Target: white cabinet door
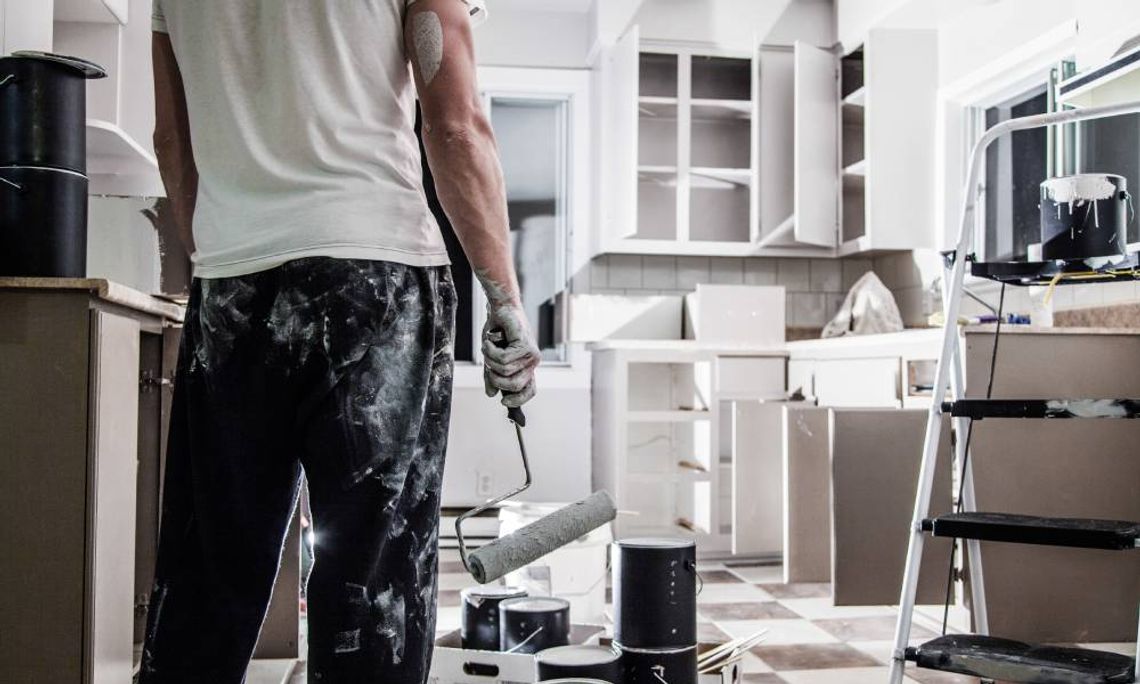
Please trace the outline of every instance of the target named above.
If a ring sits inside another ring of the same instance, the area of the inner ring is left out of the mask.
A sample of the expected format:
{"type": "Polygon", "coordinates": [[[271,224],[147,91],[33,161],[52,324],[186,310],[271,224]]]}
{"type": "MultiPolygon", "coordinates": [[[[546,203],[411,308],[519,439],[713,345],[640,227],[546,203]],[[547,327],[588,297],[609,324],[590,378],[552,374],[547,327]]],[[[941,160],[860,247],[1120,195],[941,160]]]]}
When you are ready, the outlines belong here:
{"type": "Polygon", "coordinates": [[[637,195],[639,60],[640,33],[638,27],[634,25],[607,55],[603,66],[602,131],[600,138],[600,150],[603,208],[601,249],[606,252],[615,240],[632,237],[637,229],[637,195]]]}
{"type": "Polygon", "coordinates": [[[935,112],[937,77],[937,32],[930,30],[906,29],[872,29],[865,50],[866,89],[865,138],[868,171],[866,182],[866,226],[872,249],[908,250],[934,247],[934,182],[935,112]]]}
{"type": "Polygon", "coordinates": [[[732,481],[732,554],[739,555],[776,554],[783,551],[783,474],[781,429],[785,404],[781,402],[738,401],[731,404],[733,408],[732,481]]]}
{"type": "Polygon", "coordinates": [[[830,247],[836,246],[838,235],[838,114],[839,110],[836,80],[836,61],[832,52],[797,41],[794,46],[794,126],[793,141],[795,240],[800,243],[830,247]]]}

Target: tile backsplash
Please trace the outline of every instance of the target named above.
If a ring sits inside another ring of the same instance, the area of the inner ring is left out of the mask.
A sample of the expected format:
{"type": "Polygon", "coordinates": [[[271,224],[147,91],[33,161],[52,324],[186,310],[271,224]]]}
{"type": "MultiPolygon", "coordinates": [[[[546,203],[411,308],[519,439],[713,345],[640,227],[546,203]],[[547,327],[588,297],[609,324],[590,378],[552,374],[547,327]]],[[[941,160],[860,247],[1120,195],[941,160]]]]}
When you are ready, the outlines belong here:
{"type": "Polygon", "coordinates": [[[783,285],[787,292],[787,324],[789,328],[822,328],[838,311],[850,286],[866,272],[873,269],[872,259],[833,259],[749,258],[635,255],[613,254],[599,256],[573,278],[572,289],[576,293],[646,295],[682,295],[693,291],[698,284],[783,285]]]}

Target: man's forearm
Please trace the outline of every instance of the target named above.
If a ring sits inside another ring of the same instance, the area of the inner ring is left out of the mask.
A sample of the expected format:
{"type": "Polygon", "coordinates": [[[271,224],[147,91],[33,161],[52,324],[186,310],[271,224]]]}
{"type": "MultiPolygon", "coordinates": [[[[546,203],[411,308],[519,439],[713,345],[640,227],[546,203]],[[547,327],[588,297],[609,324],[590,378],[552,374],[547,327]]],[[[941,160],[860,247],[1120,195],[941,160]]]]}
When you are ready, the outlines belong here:
{"type": "Polygon", "coordinates": [[[156,122],[153,142],[160,173],[170,201],[180,237],[188,254],[192,255],[194,251],[192,225],[197,196],[199,178],[192,150],[188,111],[183,82],[169,36],[161,33],[154,33],[152,50],[155,88],[156,122]]]}
{"type": "Polygon", "coordinates": [[[169,199],[179,235],[187,254],[194,254],[194,245],[192,227],[198,187],[198,172],[192,154],[188,149],[188,142],[172,141],[164,144],[156,143],[155,149],[161,177],[169,199]]]}
{"type": "Polygon", "coordinates": [[[485,115],[480,111],[474,111],[462,120],[434,126],[424,123],[424,140],[440,201],[476,274],[493,304],[519,303],[519,289],[511,259],[505,185],[492,131],[485,115]]]}

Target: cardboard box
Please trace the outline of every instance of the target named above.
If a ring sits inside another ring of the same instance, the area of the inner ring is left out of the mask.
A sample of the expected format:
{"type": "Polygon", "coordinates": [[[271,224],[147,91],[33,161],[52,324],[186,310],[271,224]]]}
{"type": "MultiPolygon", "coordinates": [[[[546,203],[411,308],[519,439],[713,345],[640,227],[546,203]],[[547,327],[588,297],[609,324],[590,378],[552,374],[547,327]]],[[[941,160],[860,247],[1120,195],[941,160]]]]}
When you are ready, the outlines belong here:
{"type": "MultiPolygon", "coordinates": [[[[438,637],[428,679],[429,684],[531,684],[537,681],[537,667],[535,654],[509,653],[462,649],[459,630],[455,630],[438,637]]],[[[576,624],[571,627],[570,644],[598,644],[605,631],[604,626],[576,624]]]]}

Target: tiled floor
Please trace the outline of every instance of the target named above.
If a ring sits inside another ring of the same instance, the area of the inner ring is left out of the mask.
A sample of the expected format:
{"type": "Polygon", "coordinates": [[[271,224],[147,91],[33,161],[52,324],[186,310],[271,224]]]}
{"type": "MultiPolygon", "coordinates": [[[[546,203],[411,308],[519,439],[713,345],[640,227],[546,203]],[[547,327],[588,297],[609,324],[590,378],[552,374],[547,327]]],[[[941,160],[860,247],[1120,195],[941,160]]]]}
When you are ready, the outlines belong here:
{"type": "MultiPolygon", "coordinates": [[[[896,609],[888,606],[832,607],[829,584],[783,584],[780,566],[729,566],[713,563],[701,563],[700,572],[705,584],[698,599],[699,639],[716,643],[768,629],[765,641],[751,650],[742,662],[745,684],[887,684],[892,647],[896,609]]],[[[438,632],[454,630],[459,627],[459,591],[472,582],[455,558],[445,556],[441,566],[438,632]]],[[[979,682],[974,678],[908,668],[907,683],[952,684],[979,682]]],[[[935,636],[937,609],[918,612],[911,642],[916,644],[935,636]]],[[[1131,654],[1134,644],[1102,644],[1095,647],[1131,654]]],[[[303,684],[304,678],[298,674],[291,684],[303,684]]]]}

